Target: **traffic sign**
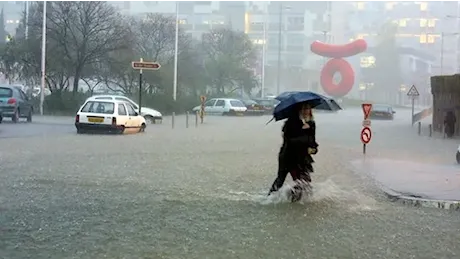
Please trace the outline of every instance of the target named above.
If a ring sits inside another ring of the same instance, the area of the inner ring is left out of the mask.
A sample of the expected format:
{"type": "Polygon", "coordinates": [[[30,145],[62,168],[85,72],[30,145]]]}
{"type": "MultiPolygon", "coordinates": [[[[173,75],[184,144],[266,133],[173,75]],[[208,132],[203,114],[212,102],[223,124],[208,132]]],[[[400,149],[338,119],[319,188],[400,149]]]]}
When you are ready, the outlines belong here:
{"type": "Polygon", "coordinates": [[[365,127],[370,127],[371,125],[371,120],[367,119],[365,119],[364,121],[363,119],[362,126],[365,127]]]}
{"type": "Polygon", "coordinates": [[[132,61],[132,67],[133,69],[144,70],[158,70],[162,67],[161,66],[159,63],[155,62],[136,61],[132,61]]]}
{"type": "Polygon", "coordinates": [[[364,127],[361,132],[361,140],[363,144],[367,144],[371,141],[372,133],[370,128],[368,127],[364,127]]]}
{"type": "Polygon", "coordinates": [[[416,97],[420,96],[420,95],[416,87],[414,86],[416,85],[412,85],[412,86],[409,90],[407,94],[407,96],[414,97],[416,97]]]}
{"type": "Polygon", "coordinates": [[[206,100],[206,96],[202,95],[201,97],[200,95],[200,99],[203,104],[206,100]]]}
{"type": "Polygon", "coordinates": [[[370,113],[372,109],[372,104],[367,103],[363,103],[362,106],[363,111],[364,115],[364,119],[366,120],[369,116],[370,113]]]}

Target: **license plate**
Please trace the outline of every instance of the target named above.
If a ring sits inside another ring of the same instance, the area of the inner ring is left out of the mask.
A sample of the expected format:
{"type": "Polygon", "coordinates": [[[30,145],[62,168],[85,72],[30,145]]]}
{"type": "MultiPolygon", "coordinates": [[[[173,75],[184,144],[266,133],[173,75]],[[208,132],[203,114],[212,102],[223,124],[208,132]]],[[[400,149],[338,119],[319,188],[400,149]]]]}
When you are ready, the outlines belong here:
{"type": "Polygon", "coordinates": [[[88,121],[92,123],[102,123],[104,119],[102,118],[88,117],[88,121]]]}

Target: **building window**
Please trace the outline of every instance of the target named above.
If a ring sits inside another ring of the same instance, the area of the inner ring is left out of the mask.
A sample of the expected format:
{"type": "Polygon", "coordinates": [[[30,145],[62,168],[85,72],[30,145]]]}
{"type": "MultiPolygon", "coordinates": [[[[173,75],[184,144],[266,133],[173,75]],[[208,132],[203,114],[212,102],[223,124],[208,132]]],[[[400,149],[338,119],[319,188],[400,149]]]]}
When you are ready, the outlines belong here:
{"type": "Polygon", "coordinates": [[[262,39],[254,39],[253,42],[255,44],[260,45],[264,44],[265,41],[262,39]]]}
{"type": "Polygon", "coordinates": [[[426,11],[428,8],[428,3],[426,2],[421,2],[420,5],[420,10],[422,11],[426,11]]]}
{"type": "Polygon", "coordinates": [[[357,2],[356,4],[356,8],[359,10],[364,10],[365,8],[365,2],[357,2]]]}
{"type": "Polygon", "coordinates": [[[365,36],[369,36],[366,34],[358,34],[356,38],[357,39],[364,39],[365,36]]]}
{"type": "Polygon", "coordinates": [[[398,26],[401,27],[406,27],[407,25],[407,19],[400,19],[398,23],[398,26]]]}
{"type": "Polygon", "coordinates": [[[427,35],[425,34],[421,34],[419,37],[419,42],[422,43],[426,43],[427,41],[427,35]]]}
{"type": "Polygon", "coordinates": [[[385,5],[386,10],[392,10],[393,9],[395,4],[397,3],[393,2],[386,2],[385,5]]]}
{"type": "Polygon", "coordinates": [[[124,9],[130,9],[130,1],[124,1],[124,9]]]}
{"type": "Polygon", "coordinates": [[[434,43],[435,41],[435,36],[433,35],[428,35],[427,40],[428,43],[434,43]]]}
{"type": "Polygon", "coordinates": [[[360,58],[360,66],[363,68],[367,68],[371,67],[375,65],[375,57],[373,56],[365,56],[360,58]]]}
{"type": "Polygon", "coordinates": [[[187,24],[187,20],[183,19],[181,19],[177,22],[179,22],[179,24],[187,24]]]}
{"type": "Polygon", "coordinates": [[[428,20],[426,19],[420,19],[420,27],[426,27],[428,23],[428,20]]]}
{"type": "Polygon", "coordinates": [[[435,27],[436,25],[436,20],[434,19],[429,19],[428,22],[428,27],[435,27]]]}

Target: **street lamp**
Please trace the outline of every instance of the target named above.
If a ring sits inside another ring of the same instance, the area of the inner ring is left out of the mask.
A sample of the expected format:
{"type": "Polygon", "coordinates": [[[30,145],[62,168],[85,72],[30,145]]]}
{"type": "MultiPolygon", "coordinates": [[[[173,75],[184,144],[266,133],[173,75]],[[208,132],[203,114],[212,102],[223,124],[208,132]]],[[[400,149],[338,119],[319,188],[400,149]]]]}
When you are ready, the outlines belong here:
{"type": "MultiPolygon", "coordinates": [[[[282,34],[282,28],[283,22],[282,24],[283,16],[283,3],[281,0],[280,4],[279,17],[279,22],[278,41],[278,61],[277,68],[278,72],[277,79],[277,93],[279,96],[280,92],[280,88],[281,68],[281,54],[282,34]]],[[[287,11],[291,9],[289,8],[291,7],[288,6],[284,7],[287,11]]]]}
{"type": "Polygon", "coordinates": [[[46,81],[45,80],[46,75],[45,72],[46,50],[46,11],[47,3],[45,0],[43,3],[43,7],[42,36],[42,43],[41,64],[41,81],[40,102],[40,115],[44,115],[43,114],[44,94],[46,81]]]}

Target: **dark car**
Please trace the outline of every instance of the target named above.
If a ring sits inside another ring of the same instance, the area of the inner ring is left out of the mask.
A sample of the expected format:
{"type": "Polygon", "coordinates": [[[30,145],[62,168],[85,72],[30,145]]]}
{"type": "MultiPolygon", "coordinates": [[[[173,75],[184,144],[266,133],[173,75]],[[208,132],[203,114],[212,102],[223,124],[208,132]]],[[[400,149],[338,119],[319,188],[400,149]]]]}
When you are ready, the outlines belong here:
{"type": "Polygon", "coordinates": [[[20,118],[26,118],[28,123],[32,121],[33,107],[32,103],[25,93],[19,88],[14,86],[4,85],[0,85],[0,123],[5,117],[11,118],[14,123],[18,122],[20,118]]]}
{"type": "Polygon", "coordinates": [[[394,114],[396,113],[390,105],[373,104],[369,117],[371,119],[376,119],[393,120],[394,118],[394,114]]]}
{"type": "Polygon", "coordinates": [[[261,106],[262,106],[265,112],[265,114],[272,114],[274,109],[279,102],[278,100],[267,98],[261,98],[259,99],[253,99],[261,106]]]}
{"type": "Polygon", "coordinates": [[[245,113],[247,115],[260,115],[258,116],[264,115],[264,110],[263,106],[262,106],[255,101],[253,100],[241,100],[242,103],[246,106],[247,110],[245,113]]]}

